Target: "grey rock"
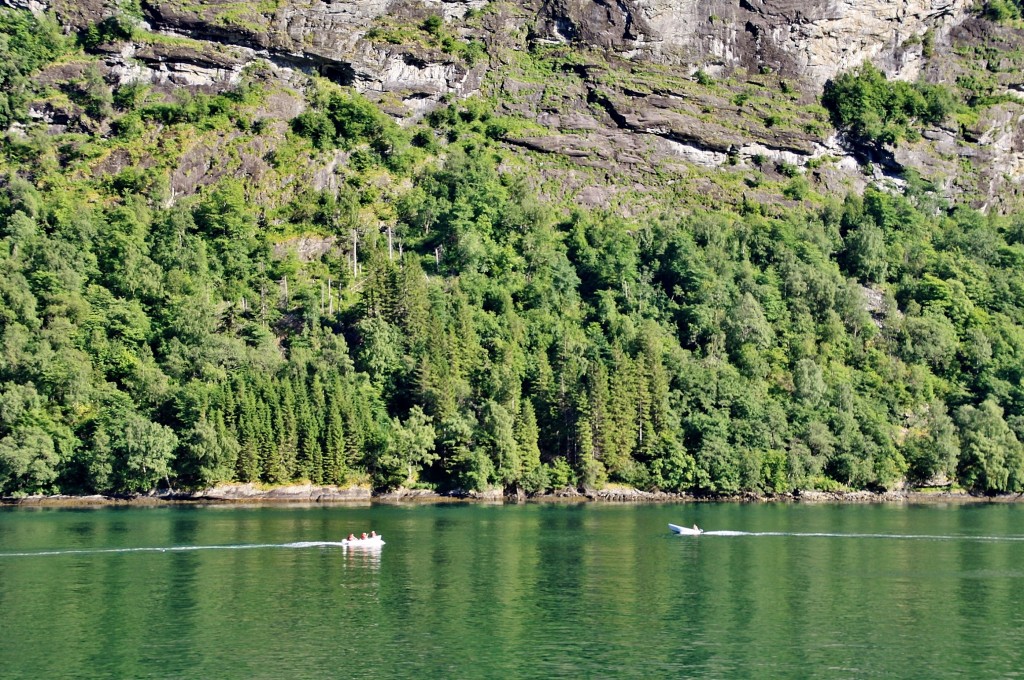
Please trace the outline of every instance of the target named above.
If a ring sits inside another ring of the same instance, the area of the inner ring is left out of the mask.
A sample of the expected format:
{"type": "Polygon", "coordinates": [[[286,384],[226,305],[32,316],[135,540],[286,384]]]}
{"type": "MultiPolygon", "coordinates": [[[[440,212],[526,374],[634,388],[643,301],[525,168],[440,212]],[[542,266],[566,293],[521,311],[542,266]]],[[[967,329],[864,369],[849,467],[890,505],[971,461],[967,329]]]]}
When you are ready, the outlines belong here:
{"type": "MultiPolygon", "coordinates": [[[[937,51],[955,54],[955,45],[984,45],[1005,56],[992,65],[1001,90],[1024,101],[1024,79],[1008,55],[1024,46],[1019,29],[982,20],[971,13],[973,0],[532,0],[492,5],[470,24],[460,21],[469,9],[481,9],[485,0],[279,0],[268,12],[236,0],[148,0],[142,4],[145,30],[194,42],[155,41],[102,46],[109,82],[148,82],[165,94],[180,88],[218,91],[237,85],[249,63],[268,63],[276,78],[287,82],[295,72],[315,73],[363,92],[396,118],[417,117],[446,102],[479,91],[485,82],[499,91],[503,113],[532,119],[551,132],[512,136],[504,141],[529,153],[562,156],[581,168],[600,169],[627,181],[688,166],[753,168],[755,158],[798,167],[830,159],[808,175],[823,183],[855,189],[876,178],[898,185],[901,169],[912,166],[937,182],[944,193],[978,195],[977,207],[1001,210],[1021,200],[1020,178],[1024,168],[1020,104],[1011,102],[988,109],[976,125],[963,130],[926,129],[923,141],[893,149],[859,150],[841,137],[826,137],[827,122],[800,119],[781,126],[762,121],[730,100],[744,85],[690,91],[672,81],[699,68],[716,77],[751,78],[763,73],[792,82],[807,95],[800,103],[811,104],[829,78],[868,59],[896,78],[952,82],[966,71],[954,58],[926,59],[922,38],[927,35],[937,51]],[[541,44],[571,44],[600,52],[594,63],[575,66],[577,81],[552,94],[543,83],[522,83],[500,75],[509,54],[530,48],[541,44]],[[445,16],[453,33],[486,42],[487,56],[472,65],[427,43],[395,45],[369,38],[370,29],[386,24],[414,25],[436,13],[445,16]],[[631,64],[658,64],[670,74],[661,85],[629,83],[631,64]],[[967,157],[977,172],[964,173],[958,161],[967,157]],[[874,169],[870,177],[861,168],[867,160],[874,169]],[[604,77],[607,69],[616,70],[617,78],[604,77]]],[[[171,179],[175,191],[188,194],[231,171],[255,178],[265,171],[265,150],[256,142],[239,170],[224,167],[216,144],[189,152],[171,179]]],[[[71,30],[80,30],[117,12],[116,4],[105,0],[0,0],[3,6],[51,11],[71,30]]],[[[300,179],[318,188],[336,187],[341,154],[300,179]]],[[[607,204],[611,192],[562,170],[564,182],[586,192],[584,203],[607,204]]],[[[33,114],[59,131],[77,124],[41,107],[33,114]]]]}
{"type": "Polygon", "coordinates": [[[942,33],[966,18],[972,3],[967,0],[743,0],[737,3],[720,0],[665,0],[601,2],[583,0],[555,0],[544,5],[538,28],[548,40],[584,42],[614,48],[629,54],[643,54],[672,63],[698,64],[712,69],[741,67],[753,71],[766,67],[790,77],[802,77],[819,86],[837,73],[871,58],[891,71],[912,79],[921,65],[921,56],[898,51],[900,46],[913,36],[919,37],[929,30],[942,33]]]}
{"type": "Polygon", "coordinates": [[[319,501],[360,501],[369,500],[372,495],[369,489],[356,487],[344,489],[338,487],[307,484],[297,484],[267,489],[246,483],[220,485],[206,490],[193,493],[190,498],[200,500],[241,501],[257,500],[306,502],[319,501]]]}
{"type": "Polygon", "coordinates": [[[5,6],[10,8],[28,10],[36,14],[42,14],[49,10],[49,4],[40,0],[0,0],[0,6],[5,6]]]}
{"type": "MultiPolygon", "coordinates": [[[[907,50],[904,44],[928,31],[941,36],[967,18],[970,0],[742,0],[738,3],[715,0],[529,0],[523,3],[524,14],[536,16],[535,35],[550,42],[579,42],[665,63],[701,66],[711,69],[767,69],[819,85],[839,72],[870,58],[901,77],[915,78],[923,62],[920,50],[907,50]]],[[[347,80],[356,77],[378,83],[403,74],[401,65],[381,54],[369,55],[363,37],[379,18],[386,16],[414,22],[434,12],[455,19],[483,3],[398,0],[363,0],[356,2],[285,0],[273,12],[261,13],[254,7],[245,12],[235,0],[209,0],[201,4],[188,4],[175,0],[151,0],[144,4],[145,17],[151,28],[218,43],[239,45],[265,52],[283,61],[347,80]]],[[[62,19],[78,28],[98,21],[113,11],[101,0],[54,0],[53,8],[62,19]]],[[[415,77],[450,87],[452,74],[435,70],[415,77]]],[[[26,5],[29,0],[3,0],[9,4],[26,5]]]]}
{"type": "Polygon", "coordinates": [[[273,248],[274,257],[283,258],[293,251],[300,261],[308,262],[318,259],[329,251],[337,241],[336,237],[331,236],[327,237],[299,236],[276,243],[273,248]]]}

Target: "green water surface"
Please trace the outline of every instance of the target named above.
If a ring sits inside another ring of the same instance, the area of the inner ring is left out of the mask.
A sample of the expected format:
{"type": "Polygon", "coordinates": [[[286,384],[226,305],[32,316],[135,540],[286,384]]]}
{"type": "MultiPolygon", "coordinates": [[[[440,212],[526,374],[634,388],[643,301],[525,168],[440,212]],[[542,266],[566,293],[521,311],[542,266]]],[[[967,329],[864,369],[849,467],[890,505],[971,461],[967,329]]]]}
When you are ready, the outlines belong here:
{"type": "Polygon", "coordinates": [[[785,677],[1014,677],[1022,674],[1024,623],[1024,508],[1016,505],[915,506],[687,505],[454,505],[357,507],[323,506],[6,509],[0,512],[0,677],[241,678],[416,677],[428,678],[785,677]],[[335,543],[349,533],[373,529],[387,541],[379,552],[345,550],[335,543]],[[672,536],[666,525],[696,523],[710,532],[699,537],[672,536]]]}

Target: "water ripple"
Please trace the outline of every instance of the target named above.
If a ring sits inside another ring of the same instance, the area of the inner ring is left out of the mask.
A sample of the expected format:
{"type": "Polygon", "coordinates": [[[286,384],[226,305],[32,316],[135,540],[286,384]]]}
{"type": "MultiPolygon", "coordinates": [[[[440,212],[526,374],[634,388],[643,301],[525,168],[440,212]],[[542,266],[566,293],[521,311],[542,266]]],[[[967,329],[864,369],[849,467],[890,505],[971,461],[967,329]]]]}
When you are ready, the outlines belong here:
{"type": "Polygon", "coordinates": [[[203,551],[208,550],[244,550],[274,548],[288,548],[297,549],[319,547],[346,547],[344,543],[336,541],[301,541],[303,542],[218,545],[202,545],[184,546],[111,548],[52,550],[0,553],[0,558],[17,557],[31,557],[77,555],[133,553],[157,553],[203,551]]]}
{"type": "Polygon", "coordinates": [[[759,537],[813,537],[836,538],[864,538],[906,540],[966,541],[984,541],[988,542],[1001,541],[1024,541],[1024,536],[1016,535],[992,536],[957,535],[901,534],[873,533],[843,533],[821,532],[753,532],[726,530],[712,530],[703,532],[701,536],[738,537],[746,536],[759,537]]]}

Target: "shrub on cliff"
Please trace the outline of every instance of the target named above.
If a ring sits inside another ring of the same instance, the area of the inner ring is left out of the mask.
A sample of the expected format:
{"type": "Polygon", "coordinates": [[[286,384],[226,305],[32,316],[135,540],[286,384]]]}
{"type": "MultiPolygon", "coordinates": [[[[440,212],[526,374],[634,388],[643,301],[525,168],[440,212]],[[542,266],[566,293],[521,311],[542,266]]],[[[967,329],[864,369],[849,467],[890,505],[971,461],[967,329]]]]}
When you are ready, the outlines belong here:
{"type": "Polygon", "coordinates": [[[1020,0],[988,0],[984,4],[982,11],[983,16],[994,21],[1005,21],[1009,20],[1020,19],[1024,10],[1024,1],[1020,0]]]}
{"type": "Polygon", "coordinates": [[[842,74],[826,84],[821,103],[829,110],[835,127],[846,130],[858,141],[894,145],[903,140],[912,140],[918,138],[921,126],[939,124],[954,110],[955,103],[951,94],[944,87],[919,83],[909,83],[901,81],[890,81],[870,63],[866,63],[853,71],[842,74]]]}
{"type": "Polygon", "coordinates": [[[368,144],[374,158],[393,171],[403,171],[409,164],[408,152],[410,145],[407,134],[372,103],[360,95],[331,89],[326,86],[312,97],[313,107],[292,120],[292,130],[297,134],[309,138],[317,149],[341,148],[352,151],[363,144],[368,144]]]}
{"type": "Polygon", "coordinates": [[[57,25],[48,18],[34,16],[28,13],[0,9],[0,129],[5,129],[13,122],[24,119],[26,105],[34,86],[30,75],[69,50],[69,44],[57,25]]]}

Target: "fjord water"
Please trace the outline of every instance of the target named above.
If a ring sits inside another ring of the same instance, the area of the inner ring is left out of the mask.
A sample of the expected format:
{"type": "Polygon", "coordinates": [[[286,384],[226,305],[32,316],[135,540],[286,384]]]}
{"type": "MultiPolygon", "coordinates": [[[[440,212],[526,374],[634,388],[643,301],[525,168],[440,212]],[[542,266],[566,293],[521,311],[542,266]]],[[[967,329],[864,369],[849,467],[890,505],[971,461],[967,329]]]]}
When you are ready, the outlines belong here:
{"type": "Polygon", "coordinates": [[[8,509],[0,511],[0,670],[5,678],[76,677],[611,677],[1010,677],[1020,673],[1024,636],[1024,508],[1016,505],[905,505],[837,506],[704,504],[638,505],[442,505],[8,509]],[[387,543],[380,552],[346,551],[336,543],[346,534],[375,528],[387,543]],[[699,524],[709,532],[697,538],[671,535],[666,524],[699,524]]]}

